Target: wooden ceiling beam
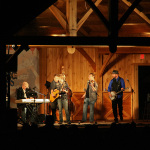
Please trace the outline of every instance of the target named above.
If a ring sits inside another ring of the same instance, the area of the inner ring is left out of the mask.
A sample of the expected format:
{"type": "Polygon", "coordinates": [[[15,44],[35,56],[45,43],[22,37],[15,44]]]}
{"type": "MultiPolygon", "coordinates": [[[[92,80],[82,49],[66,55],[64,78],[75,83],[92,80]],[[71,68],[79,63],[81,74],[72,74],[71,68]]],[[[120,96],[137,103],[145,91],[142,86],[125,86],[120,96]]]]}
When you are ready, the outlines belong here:
{"type": "MultiPolygon", "coordinates": [[[[139,47],[133,46],[131,47],[117,47],[116,55],[117,54],[150,54],[150,47],[139,47]]],[[[97,51],[101,54],[109,54],[110,52],[108,47],[100,47],[96,49],[99,50],[97,51]]]]}
{"type": "MultiPolygon", "coordinates": [[[[142,12],[141,12],[136,8],[135,7],[134,12],[137,14],[144,20],[149,24],[150,24],[150,19],[142,12]]],[[[130,7],[132,5],[131,2],[130,2],[126,0],[122,0],[126,5],[130,7]]]]}
{"type": "Polygon", "coordinates": [[[77,47],[76,49],[84,56],[82,57],[86,57],[84,58],[89,62],[92,67],[95,73],[96,71],[96,64],[93,60],[87,53],[83,48],[81,48],[77,47]]]}
{"type": "Polygon", "coordinates": [[[99,76],[100,78],[103,74],[110,60],[114,54],[115,53],[109,53],[109,54],[106,59],[100,70],[99,76]]]}
{"type": "Polygon", "coordinates": [[[66,13],[68,25],[68,33],[66,33],[70,35],[68,36],[77,36],[77,0],[66,0],[66,13]]]}
{"type": "MultiPolygon", "coordinates": [[[[49,7],[50,10],[55,17],[66,32],[66,33],[70,32],[68,31],[69,29],[69,24],[68,26],[67,16],[60,11],[56,6],[52,5],[53,6],[49,7]]],[[[89,35],[83,28],[81,29],[80,30],[80,31],[83,35],[88,36],[89,35]]],[[[78,29],[76,29],[76,33],[78,30],[78,29]]],[[[69,10],[66,12],[69,13],[69,10]]],[[[66,9],[69,9],[69,5],[68,8],[66,9]]],[[[77,28],[77,25],[75,25],[76,27],[77,28]]]]}
{"type": "Polygon", "coordinates": [[[96,14],[104,24],[107,29],[109,30],[109,22],[104,16],[101,12],[91,0],[85,0],[90,6],[96,14]]]}
{"type": "Polygon", "coordinates": [[[56,18],[63,28],[65,30],[66,30],[67,33],[67,27],[68,25],[65,18],[64,19],[64,14],[56,7],[53,5],[50,7],[49,8],[50,10],[56,18]]]}
{"type": "MultiPolygon", "coordinates": [[[[38,45],[71,45],[76,46],[74,45],[80,46],[78,45],[85,46],[96,46],[105,45],[109,45],[109,41],[108,37],[72,37],[68,36],[66,37],[62,37],[44,36],[0,36],[0,43],[4,43],[7,44],[5,45],[10,44],[8,45],[16,43],[17,44],[21,44],[38,45]]],[[[150,37],[118,37],[118,46],[150,46],[150,37]]]]}
{"type": "Polygon", "coordinates": [[[129,16],[138,5],[142,0],[135,0],[133,3],[128,9],[125,13],[121,18],[118,23],[118,31],[127,19],[129,16]]]}
{"type": "Polygon", "coordinates": [[[109,49],[111,53],[115,53],[117,50],[118,33],[118,27],[117,29],[118,23],[118,0],[109,0],[109,28],[108,32],[109,30],[108,34],[109,32],[108,38],[109,36],[109,49]]]}
{"type": "MultiPolygon", "coordinates": [[[[91,14],[92,14],[93,10],[91,7],[86,13],[80,20],[77,25],[77,31],[78,31],[88,18],[91,14]]],[[[103,0],[98,0],[95,2],[95,6],[98,6],[102,1],[103,0]]]]}

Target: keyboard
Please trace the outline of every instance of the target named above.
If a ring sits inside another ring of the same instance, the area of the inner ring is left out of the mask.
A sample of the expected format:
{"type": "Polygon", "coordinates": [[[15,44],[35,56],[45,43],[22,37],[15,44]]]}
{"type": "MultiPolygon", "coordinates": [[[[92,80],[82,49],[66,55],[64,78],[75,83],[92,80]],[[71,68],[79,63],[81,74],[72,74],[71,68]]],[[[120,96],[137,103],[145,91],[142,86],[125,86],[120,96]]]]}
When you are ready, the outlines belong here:
{"type": "Polygon", "coordinates": [[[22,99],[18,100],[15,100],[15,103],[18,104],[32,103],[48,103],[51,101],[48,99],[34,99],[36,100],[32,99],[22,99]],[[34,101],[35,101],[36,102],[34,102],[34,101]]]}

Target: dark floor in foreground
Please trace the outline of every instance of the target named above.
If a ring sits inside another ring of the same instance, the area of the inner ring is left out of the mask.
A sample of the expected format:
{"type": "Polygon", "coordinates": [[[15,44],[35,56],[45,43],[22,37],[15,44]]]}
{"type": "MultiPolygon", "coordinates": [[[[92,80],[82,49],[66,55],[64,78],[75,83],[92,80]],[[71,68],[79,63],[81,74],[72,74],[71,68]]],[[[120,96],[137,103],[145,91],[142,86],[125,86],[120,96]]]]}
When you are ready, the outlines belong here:
{"type": "Polygon", "coordinates": [[[74,123],[75,124],[68,125],[64,124],[59,126],[55,124],[55,126],[50,124],[46,125],[43,125],[39,126],[35,124],[31,126],[30,126],[26,124],[20,128],[16,130],[1,130],[0,134],[1,140],[1,147],[5,148],[6,149],[11,148],[20,149],[18,150],[25,149],[58,149],[62,148],[69,149],[80,149],[84,148],[83,149],[91,147],[96,149],[101,148],[118,148],[116,149],[125,148],[135,148],[133,149],[139,148],[139,146],[143,148],[147,148],[150,147],[149,141],[150,137],[150,125],[145,123],[143,126],[137,126],[137,124],[133,123],[117,123],[119,124],[112,123],[111,122],[109,126],[103,126],[99,124],[82,124],[78,125],[74,123]]]}

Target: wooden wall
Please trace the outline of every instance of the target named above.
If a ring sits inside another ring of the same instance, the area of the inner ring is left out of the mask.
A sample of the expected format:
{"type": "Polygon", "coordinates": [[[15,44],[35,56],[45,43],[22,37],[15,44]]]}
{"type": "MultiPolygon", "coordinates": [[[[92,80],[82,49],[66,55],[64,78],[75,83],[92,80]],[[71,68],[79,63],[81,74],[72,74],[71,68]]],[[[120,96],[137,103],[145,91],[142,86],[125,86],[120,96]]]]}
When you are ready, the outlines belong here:
{"type": "MultiPolygon", "coordinates": [[[[40,82],[41,92],[46,92],[46,89],[44,85],[46,80],[50,81],[50,83],[53,79],[54,74],[59,73],[61,73],[62,66],[64,66],[66,77],[66,79],[70,87],[74,93],[75,96],[76,94],[77,93],[82,93],[84,88],[86,87],[86,83],[88,79],[88,75],[90,72],[94,72],[94,71],[91,65],[81,53],[80,53],[77,49],[74,54],[70,54],[68,53],[66,48],[62,48],[58,47],[50,48],[43,47],[40,51],[40,82]]],[[[96,48],[92,47],[94,48],[83,48],[88,55],[92,58],[96,65],[96,80],[98,83],[99,87],[98,92],[99,96],[97,102],[96,106],[95,104],[96,109],[96,113],[95,118],[100,119],[104,118],[102,111],[103,106],[104,102],[103,97],[103,93],[106,89],[107,91],[108,85],[109,83],[112,78],[111,73],[113,69],[115,69],[119,70],[120,76],[124,78],[126,86],[130,88],[125,92],[130,92],[131,90],[130,86],[126,79],[129,79],[133,88],[138,85],[134,83],[139,81],[135,81],[135,79],[137,75],[136,66],[139,65],[146,64],[150,63],[150,54],[145,54],[145,58],[144,60],[140,60],[140,54],[134,54],[128,53],[130,54],[118,53],[113,55],[104,71],[104,72],[101,78],[100,76],[100,72],[101,68],[108,56],[108,54],[104,54],[103,50],[100,48],[96,48]]],[[[139,97],[134,96],[135,99],[134,104],[134,110],[135,108],[138,112],[138,102],[137,98],[139,97]]],[[[137,89],[134,95],[138,95],[138,91],[137,89]]],[[[130,48],[126,48],[128,49],[126,50],[130,52],[130,48]]],[[[129,111],[130,116],[131,114],[131,109],[129,111]]],[[[137,114],[135,118],[137,118],[139,114],[137,114]]],[[[131,108],[131,102],[130,104],[129,108],[131,108]]]]}
{"type": "MultiPolygon", "coordinates": [[[[47,80],[52,82],[54,74],[58,73],[60,74],[62,70],[61,70],[63,65],[65,69],[65,71],[66,79],[69,85],[72,90],[77,92],[82,91],[88,78],[87,78],[88,76],[87,75],[91,72],[93,72],[93,70],[90,65],[81,54],[77,51],[74,54],[70,54],[68,53],[66,48],[48,48],[47,51],[47,80]]],[[[95,61],[95,51],[91,49],[87,49],[88,52],[94,61],[95,61]]]]}

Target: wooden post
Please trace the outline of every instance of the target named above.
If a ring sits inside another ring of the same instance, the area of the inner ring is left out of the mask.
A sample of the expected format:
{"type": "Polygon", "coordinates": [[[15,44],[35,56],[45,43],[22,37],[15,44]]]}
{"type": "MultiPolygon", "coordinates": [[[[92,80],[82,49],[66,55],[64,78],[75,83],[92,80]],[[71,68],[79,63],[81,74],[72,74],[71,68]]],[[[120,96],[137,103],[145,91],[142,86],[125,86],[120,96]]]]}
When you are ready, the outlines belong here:
{"type": "Polygon", "coordinates": [[[66,13],[68,24],[68,35],[71,36],[76,36],[77,34],[77,0],[66,0],[66,13]]]}
{"type": "Polygon", "coordinates": [[[109,43],[109,46],[110,52],[115,53],[117,49],[118,33],[118,0],[109,0],[109,41],[110,39],[109,43]]]}
{"type": "MultiPolygon", "coordinates": [[[[47,94],[47,91],[45,86],[44,85],[47,79],[47,58],[46,60],[47,56],[47,48],[42,48],[44,49],[39,49],[39,57],[40,55],[39,64],[39,71],[40,81],[39,79],[40,83],[40,92],[44,94],[47,94]]],[[[40,113],[43,114],[44,114],[44,104],[41,104],[40,109],[40,113]]],[[[40,95],[40,98],[44,98],[44,96],[40,95]]],[[[46,111],[47,113],[47,110],[46,111]]]]}
{"type": "Polygon", "coordinates": [[[6,119],[6,71],[5,67],[6,53],[6,45],[4,43],[0,43],[0,112],[1,122],[2,120],[1,124],[5,123],[6,119]]]}

